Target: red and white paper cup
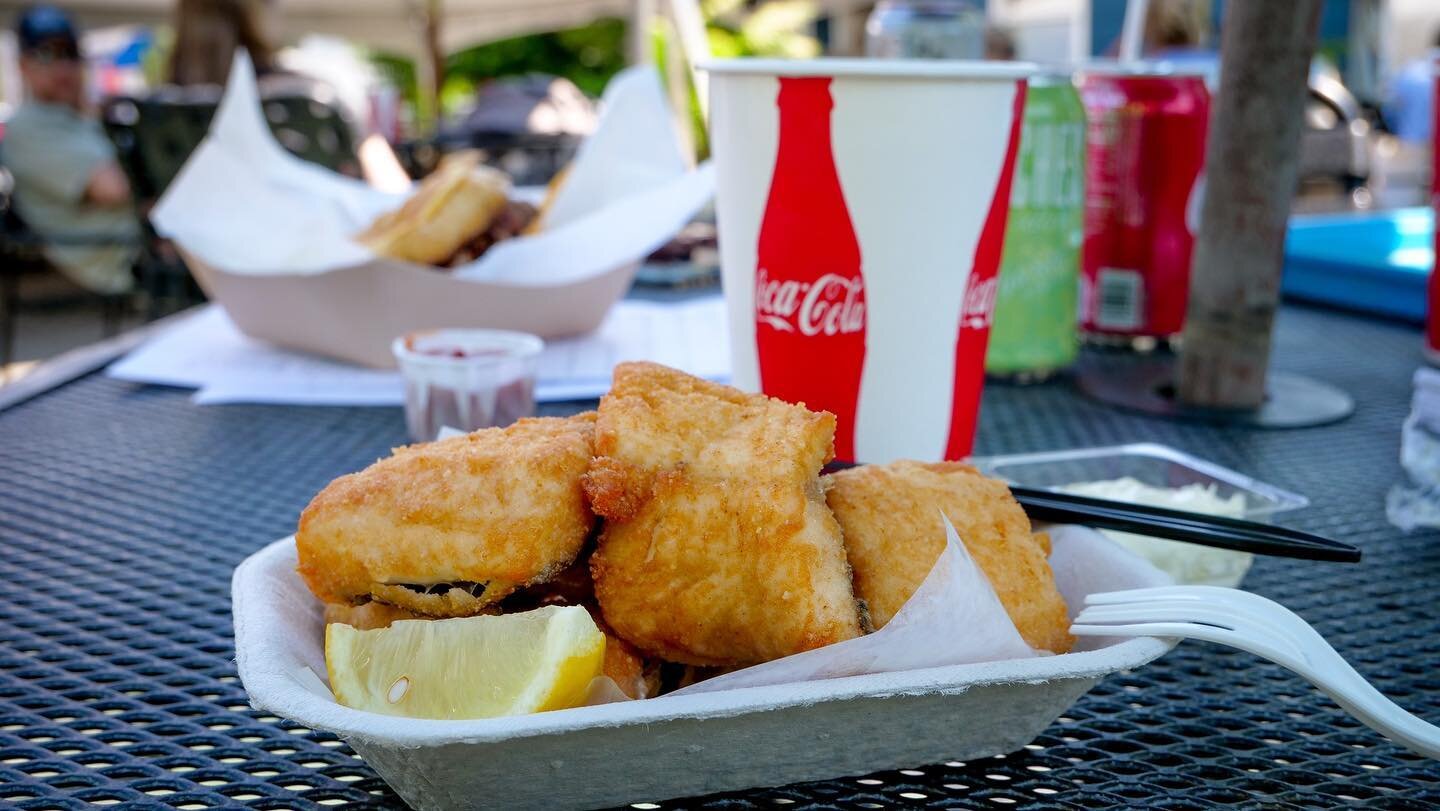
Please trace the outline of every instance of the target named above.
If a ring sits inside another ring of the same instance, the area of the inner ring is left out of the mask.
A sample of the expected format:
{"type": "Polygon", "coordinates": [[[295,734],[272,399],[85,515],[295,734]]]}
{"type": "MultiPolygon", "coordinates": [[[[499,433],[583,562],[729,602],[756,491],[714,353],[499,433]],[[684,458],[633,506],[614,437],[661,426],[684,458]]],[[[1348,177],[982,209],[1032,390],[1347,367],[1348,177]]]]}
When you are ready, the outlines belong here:
{"type": "Polygon", "coordinates": [[[1026,86],[1036,67],[1017,63],[863,60],[780,61],[741,59],[710,62],[711,145],[717,164],[717,211],[723,279],[729,312],[734,384],[837,415],[836,456],[844,460],[881,463],[903,457],[927,461],[965,458],[972,448],[1026,86]]]}

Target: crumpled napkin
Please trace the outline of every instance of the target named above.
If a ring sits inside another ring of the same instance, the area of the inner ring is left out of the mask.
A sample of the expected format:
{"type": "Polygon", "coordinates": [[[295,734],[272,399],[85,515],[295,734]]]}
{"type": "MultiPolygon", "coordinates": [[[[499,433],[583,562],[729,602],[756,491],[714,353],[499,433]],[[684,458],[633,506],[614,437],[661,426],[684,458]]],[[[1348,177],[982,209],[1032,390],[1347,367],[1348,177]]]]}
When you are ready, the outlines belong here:
{"type": "Polygon", "coordinates": [[[1416,371],[1413,379],[1415,388],[1412,400],[1412,411],[1402,425],[1400,459],[1405,475],[1404,480],[1394,485],[1387,495],[1386,504],[1387,521],[1406,532],[1423,527],[1440,527],[1440,371],[1422,367],[1416,371]]]}

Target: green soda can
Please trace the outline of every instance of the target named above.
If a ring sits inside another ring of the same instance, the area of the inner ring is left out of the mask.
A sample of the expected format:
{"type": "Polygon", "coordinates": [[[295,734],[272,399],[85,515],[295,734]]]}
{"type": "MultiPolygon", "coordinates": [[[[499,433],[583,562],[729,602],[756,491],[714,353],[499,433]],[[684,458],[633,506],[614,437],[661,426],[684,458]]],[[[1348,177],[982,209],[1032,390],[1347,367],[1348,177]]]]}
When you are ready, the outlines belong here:
{"type": "Polygon", "coordinates": [[[1013,181],[994,312],[986,359],[986,372],[992,376],[1026,382],[1042,380],[1072,364],[1078,352],[1077,301],[1084,210],[1085,110],[1070,77],[1057,75],[1030,78],[1013,181]]]}

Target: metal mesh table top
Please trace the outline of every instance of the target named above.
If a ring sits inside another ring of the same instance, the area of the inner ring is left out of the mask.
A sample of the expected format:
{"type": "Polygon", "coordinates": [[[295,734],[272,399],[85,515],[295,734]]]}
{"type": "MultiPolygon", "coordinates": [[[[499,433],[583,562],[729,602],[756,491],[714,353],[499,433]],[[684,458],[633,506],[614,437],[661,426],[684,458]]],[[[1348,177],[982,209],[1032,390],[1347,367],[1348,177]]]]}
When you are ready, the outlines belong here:
{"type": "MultiPolygon", "coordinates": [[[[127,384],[92,375],[0,414],[0,805],[47,808],[123,803],[192,808],[244,805],[257,808],[390,807],[399,801],[342,741],[251,709],[233,667],[229,587],[233,566],[265,543],[290,533],[307,499],[334,477],[364,466],[404,439],[398,408],[195,407],[184,391],[127,384]]],[[[1440,767],[1385,742],[1293,674],[1237,651],[1191,642],[1141,670],[1108,678],[1023,751],[979,762],[920,764],[903,771],[680,801],[657,801],[637,808],[1103,807],[1187,808],[1212,806],[1433,808],[1440,804],[1440,767]]],[[[979,452],[1000,453],[1146,441],[1166,443],[1310,497],[1313,506],[1285,517],[1286,523],[1361,545],[1366,559],[1356,566],[1261,559],[1246,584],[1302,613],[1380,690],[1422,717],[1440,722],[1440,538],[1434,531],[1403,535],[1383,519],[1384,495],[1399,474],[1398,440],[1421,344],[1414,329],[1294,307],[1282,313],[1276,366],[1337,383],[1358,398],[1358,413],[1346,422],[1325,428],[1274,433],[1181,424],[1121,413],[1079,398],[1063,382],[1036,387],[990,386],[984,397],[979,452]]],[[[586,405],[548,406],[556,414],[586,405]]]]}

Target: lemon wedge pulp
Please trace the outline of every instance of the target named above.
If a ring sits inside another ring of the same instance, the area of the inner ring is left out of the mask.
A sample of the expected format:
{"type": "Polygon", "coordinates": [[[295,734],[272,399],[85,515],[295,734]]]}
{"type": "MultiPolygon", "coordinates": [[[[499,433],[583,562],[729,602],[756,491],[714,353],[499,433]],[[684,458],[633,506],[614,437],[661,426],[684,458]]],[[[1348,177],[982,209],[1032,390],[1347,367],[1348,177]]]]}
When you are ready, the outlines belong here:
{"type": "Polygon", "coordinates": [[[363,631],[337,622],[326,627],[325,654],[330,684],[338,701],[348,707],[389,715],[434,719],[471,719],[515,715],[577,706],[584,700],[591,678],[600,675],[606,638],[583,607],[548,606],[523,613],[438,620],[402,620],[384,628],[363,631]]]}

